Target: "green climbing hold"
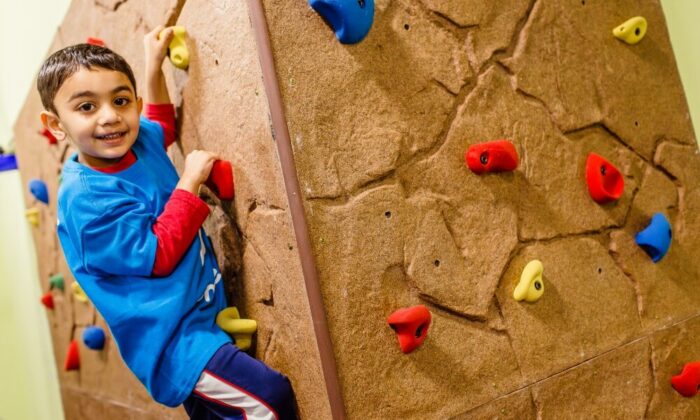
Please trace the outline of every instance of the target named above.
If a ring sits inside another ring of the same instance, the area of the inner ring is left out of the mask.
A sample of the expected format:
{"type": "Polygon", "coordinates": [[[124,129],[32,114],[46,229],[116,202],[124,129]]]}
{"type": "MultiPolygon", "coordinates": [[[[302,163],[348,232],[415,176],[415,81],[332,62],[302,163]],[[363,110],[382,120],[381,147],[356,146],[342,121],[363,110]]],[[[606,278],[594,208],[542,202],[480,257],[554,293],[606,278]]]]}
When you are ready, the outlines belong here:
{"type": "Polygon", "coordinates": [[[64,277],[59,273],[54,275],[49,278],[50,288],[51,289],[59,289],[64,292],[64,277]]]}

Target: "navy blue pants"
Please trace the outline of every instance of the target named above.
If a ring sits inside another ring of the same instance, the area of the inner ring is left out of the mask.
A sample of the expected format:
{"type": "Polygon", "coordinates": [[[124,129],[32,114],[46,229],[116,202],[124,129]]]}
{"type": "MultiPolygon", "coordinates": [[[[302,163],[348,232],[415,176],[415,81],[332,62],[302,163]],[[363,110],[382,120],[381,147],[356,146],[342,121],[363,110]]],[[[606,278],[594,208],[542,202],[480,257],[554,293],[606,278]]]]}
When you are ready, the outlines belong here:
{"type": "Polygon", "coordinates": [[[183,404],[188,415],[194,420],[234,419],[239,420],[278,420],[297,419],[293,392],[288,378],[245,353],[229,342],[220,348],[208,363],[192,393],[183,404]]]}

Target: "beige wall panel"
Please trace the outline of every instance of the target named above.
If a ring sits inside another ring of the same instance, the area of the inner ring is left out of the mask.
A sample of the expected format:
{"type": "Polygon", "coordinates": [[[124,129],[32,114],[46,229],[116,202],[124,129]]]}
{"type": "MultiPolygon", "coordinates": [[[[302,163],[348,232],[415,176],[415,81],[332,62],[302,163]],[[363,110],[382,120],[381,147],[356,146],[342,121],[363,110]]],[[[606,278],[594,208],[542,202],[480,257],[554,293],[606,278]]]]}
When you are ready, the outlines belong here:
{"type": "MultiPolygon", "coordinates": [[[[613,351],[617,358],[650,333],[697,312],[697,261],[700,251],[691,233],[698,230],[695,188],[700,181],[691,169],[697,156],[685,99],[658,1],[612,2],[589,0],[482,2],[439,0],[377,0],[373,28],[359,45],[341,45],[323,20],[304,1],[264,1],[277,72],[316,258],[347,411],[350,418],[411,418],[490,415],[507,394],[533,388],[565,370],[574,378],[587,376],[583,363],[613,351]],[[436,323],[423,347],[408,355],[400,355],[384,320],[395,309],[419,303],[428,304],[436,323]],[[471,144],[504,138],[514,141],[521,163],[514,173],[477,176],[464,167],[464,153],[471,144]],[[603,155],[622,171],[627,188],[618,202],[601,206],[591,200],[585,181],[585,162],[590,151],[603,155]],[[634,236],[657,210],[665,212],[674,224],[675,240],[666,258],[656,265],[634,244],[634,236]],[[544,260],[546,292],[537,304],[516,303],[511,295],[525,263],[534,257],[544,260]],[[646,16],[650,28],[644,40],[634,47],[612,37],[612,28],[635,15],[646,16]],[[468,358],[442,367],[429,361],[441,358],[442,334],[447,334],[459,350],[479,346],[468,358]],[[493,372],[489,351],[497,351],[502,361],[499,378],[509,382],[482,381],[483,370],[471,371],[473,363],[493,372]],[[445,314],[469,328],[449,333],[438,330],[445,314]],[[508,347],[493,345],[492,332],[508,337],[508,347]],[[490,404],[486,390],[492,382],[500,395],[490,404]],[[470,335],[471,327],[487,333],[470,335]]],[[[649,398],[647,387],[627,403],[632,411],[643,414],[649,398]]],[[[650,363],[649,351],[635,350],[626,371],[650,363]]],[[[578,399],[560,413],[597,412],[578,399]]],[[[529,415],[527,394],[505,404],[529,415]]],[[[565,396],[540,389],[540,395],[552,406],[565,396]]],[[[630,387],[599,401],[610,411],[610,401],[633,391],[630,387]]],[[[593,390],[605,384],[596,382],[581,395],[604,398],[593,390]]],[[[613,373],[617,384],[624,373],[613,373]]]]}

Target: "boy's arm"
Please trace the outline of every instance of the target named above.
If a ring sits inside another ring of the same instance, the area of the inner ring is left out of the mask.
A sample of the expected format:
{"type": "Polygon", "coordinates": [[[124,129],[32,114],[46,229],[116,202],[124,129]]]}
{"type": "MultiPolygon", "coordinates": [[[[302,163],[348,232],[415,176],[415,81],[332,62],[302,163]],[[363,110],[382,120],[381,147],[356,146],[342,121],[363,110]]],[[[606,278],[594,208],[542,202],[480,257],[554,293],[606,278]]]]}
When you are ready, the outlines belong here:
{"type": "Polygon", "coordinates": [[[186,156],[183,174],[165,207],[163,212],[152,226],[152,230],[157,238],[156,253],[152,274],[156,276],[164,276],[171,273],[191,244],[197,234],[197,232],[210,212],[208,205],[197,196],[201,184],[209,177],[214,160],[221,158],[213,153],[199,150],[195,150],[186,156]]]}
{"type": "Polygon", "coordinates": [[[174,190],[162,213],[153,225],[152,230],[157,238],[157,244],[155,260],[152,272],[153,276],[167,276],[172,272],[195,238],[199,229],[210,212],[208,205],[197,196],[186,190],[178,188],[174,190]]]}
{"type": "Polygon", "coordinates": [[[166,148],[175,141],[175,123],[174,108],[170,101],[170,99],[162,70],[162,64],[165,58],[169,44],[173,37],[173,30],[170,28],[164,29],[162,25],[155,28],[144,36],[144,43],[146,71],[145,76],[146,87],[145,98],[146,106],[145,113],[146,117],[161,124],[164,132],[164,147],[166,148]]]}

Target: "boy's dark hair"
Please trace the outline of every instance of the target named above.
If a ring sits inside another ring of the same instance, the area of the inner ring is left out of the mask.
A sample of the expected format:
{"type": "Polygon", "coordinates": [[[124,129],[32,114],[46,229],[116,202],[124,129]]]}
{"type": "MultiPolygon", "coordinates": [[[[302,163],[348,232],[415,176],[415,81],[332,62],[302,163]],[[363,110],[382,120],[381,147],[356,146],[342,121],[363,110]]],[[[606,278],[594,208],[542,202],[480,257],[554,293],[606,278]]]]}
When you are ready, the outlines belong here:
{"type": "Polygon", "coordinates": [[[44,109],[58,113],[53,103],[56,93],[65,81],[67,79],[81,68],[91,69],[97,67],[120,72],[126,75],[131,82],[136,96],[136,82],[131,68],[123,57],[107,48],[85,43],[67,47],[55,52],[45,60],[40,69],[37,80],[37,86],[44,109]]]}

